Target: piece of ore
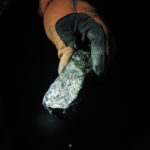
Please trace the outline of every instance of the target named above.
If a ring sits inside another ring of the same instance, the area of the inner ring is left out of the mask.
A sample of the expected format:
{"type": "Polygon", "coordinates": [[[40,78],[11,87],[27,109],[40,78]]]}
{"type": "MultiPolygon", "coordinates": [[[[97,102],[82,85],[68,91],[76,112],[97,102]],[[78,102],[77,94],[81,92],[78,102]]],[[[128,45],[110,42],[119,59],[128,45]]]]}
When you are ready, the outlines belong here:
{"type": "Polygon", "coordinates": [[[79,50],[74,52],[68,64],[64,70],[56,79],[51,85],[47,92],[45,94],[43,100],[43,104],[46,109],[51,113],[49,114],[54,114],[54,112],[59,110],[59,113],[64,114],[66,114],[67,110],[71,107],[73,108],[72,106],[77,104],[79,100],[78,95],[81,90],[83,87],[83,83],[87,74],[89,74],[92,70],[92,64],[90,54],[90,52],[82,50],[79,50]]]}

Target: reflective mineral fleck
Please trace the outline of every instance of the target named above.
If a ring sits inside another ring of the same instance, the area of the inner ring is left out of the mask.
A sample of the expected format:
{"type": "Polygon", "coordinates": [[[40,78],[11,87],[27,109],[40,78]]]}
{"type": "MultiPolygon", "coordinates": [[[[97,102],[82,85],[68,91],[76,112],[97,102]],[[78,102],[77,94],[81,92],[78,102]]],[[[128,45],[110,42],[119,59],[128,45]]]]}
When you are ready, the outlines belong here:
{"type": "Polygon", "coordinates": [[[44,96],[43,101],[43,105],[44,105],[46,109],[48,109],[51,114],[52,109],[61,109],[65,111],[67,109],[68,109],[71,104],[72,103],[77,99],[79,91],[82,89],[84,80],[86,76],[92,69],[92,65],[90,55],[90,53],[86,51],[80,50],[76,51],[75,51],[73,55],[65,69],[56,79],[51,85],[50,87],[44,96]]]}

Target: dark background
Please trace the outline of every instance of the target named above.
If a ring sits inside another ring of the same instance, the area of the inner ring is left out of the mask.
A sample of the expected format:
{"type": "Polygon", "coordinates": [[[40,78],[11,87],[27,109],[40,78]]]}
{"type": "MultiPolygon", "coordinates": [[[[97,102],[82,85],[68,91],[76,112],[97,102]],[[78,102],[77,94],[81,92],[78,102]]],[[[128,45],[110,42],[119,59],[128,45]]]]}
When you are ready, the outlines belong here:
{"type": "Polygon", "coordinates": [[[145,19],[141,13],[141,9],[142,5],[138,6],[126,1],[122,2],[103,0],[99,2],[96,0],[92,0],[91,4],[102,11],[108,22],[116,40],[117,48],[117,54],[110,68],[103,81],[98,80],[91,84],[88,91],[85,100],[88,102],[82,106],[82,110],[76,117],[69,120],[64,120],[52,118],[44,109],[41,103],[45,92],[57,76],[57,69],[59,61],[57,56],[57,52],[54,46],[50,43],[45,34],[42,20],[38,15],[38,4],[37,0],[25,0],[27,1],[11,0],[4,13],[0,18],[0,85],[1,89],[0,100],[0,150],[10,149],[8,150],[41,149],[39,150],[47,149],[74,149],[85,148],[96,149],[96,147],[106,149],[131,150],[148,149],[149,145],[149,137],[150,133],[148,121],[148,107],[147,103],[148,99],[145,94],[140,91],[145,87],[143,77],[141,82],[141,76],[144,72],[144,68],[140,62],[143,55],[142,50],[146,48],[141,43],[144,37],[140,26],[145,19]],[[120,82],[120,72],[123,71],[122,75],[122,79],[120,82]],[[121,87],[123,93],[119,92],[121,87]],[[139,53],[140,58],[135,54],[139,53]],[[67,145],[72,144],[72,148],[67,145]],[[120,57],[122,53],[124,57],[120,57]],[[122,87],[119,86],[122,82],[122,87]]]}

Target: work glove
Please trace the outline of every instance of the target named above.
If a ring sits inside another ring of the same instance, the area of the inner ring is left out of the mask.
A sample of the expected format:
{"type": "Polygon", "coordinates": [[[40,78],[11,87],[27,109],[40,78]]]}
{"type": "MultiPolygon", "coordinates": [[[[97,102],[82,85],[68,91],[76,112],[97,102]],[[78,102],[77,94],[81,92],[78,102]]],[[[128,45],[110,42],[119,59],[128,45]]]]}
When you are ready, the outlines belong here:
{"type": "Polygon", "coordinates": [[[66,16],[59,20],[56,24],[56,30],[58,34],[61,39],[66,45],[66,46],[60,53],[62,54],[59,54],[60,58],[60,61],[58,71],[60,75],[61,73],[65,68],[74,51],[81,49],[90,51],[91,52],[92,66],[94,72],[99,76],[100,76],[104,73],[105,63],[105,51],[106,53],[105,46],[105,35],[102,26],[94,21],[92,18],[85,14],[81,13],[74,13],[66,16]]]}

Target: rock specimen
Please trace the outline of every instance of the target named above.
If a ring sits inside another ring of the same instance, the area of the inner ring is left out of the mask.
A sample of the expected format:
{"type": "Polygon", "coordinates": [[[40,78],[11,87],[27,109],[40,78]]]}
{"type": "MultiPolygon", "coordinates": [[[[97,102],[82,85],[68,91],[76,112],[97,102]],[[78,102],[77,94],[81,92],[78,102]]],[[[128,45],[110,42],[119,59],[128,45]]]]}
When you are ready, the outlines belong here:
{"type": "Polygon", "coordinates": [[[65,113],[68,108],[79,101],[77,99],[80,91],[83,87],[83,83],[86,76],[92,69],[92,65],[91,61],[90,52],[81,50],[77,50],[79,51],[75,51],[73,55],[65,69],[56,79],[51,85],[50,87],[44,96],[43,101],[43,105],[52,115],[54,110],[61,110],[62,113],[65,113]]]}

